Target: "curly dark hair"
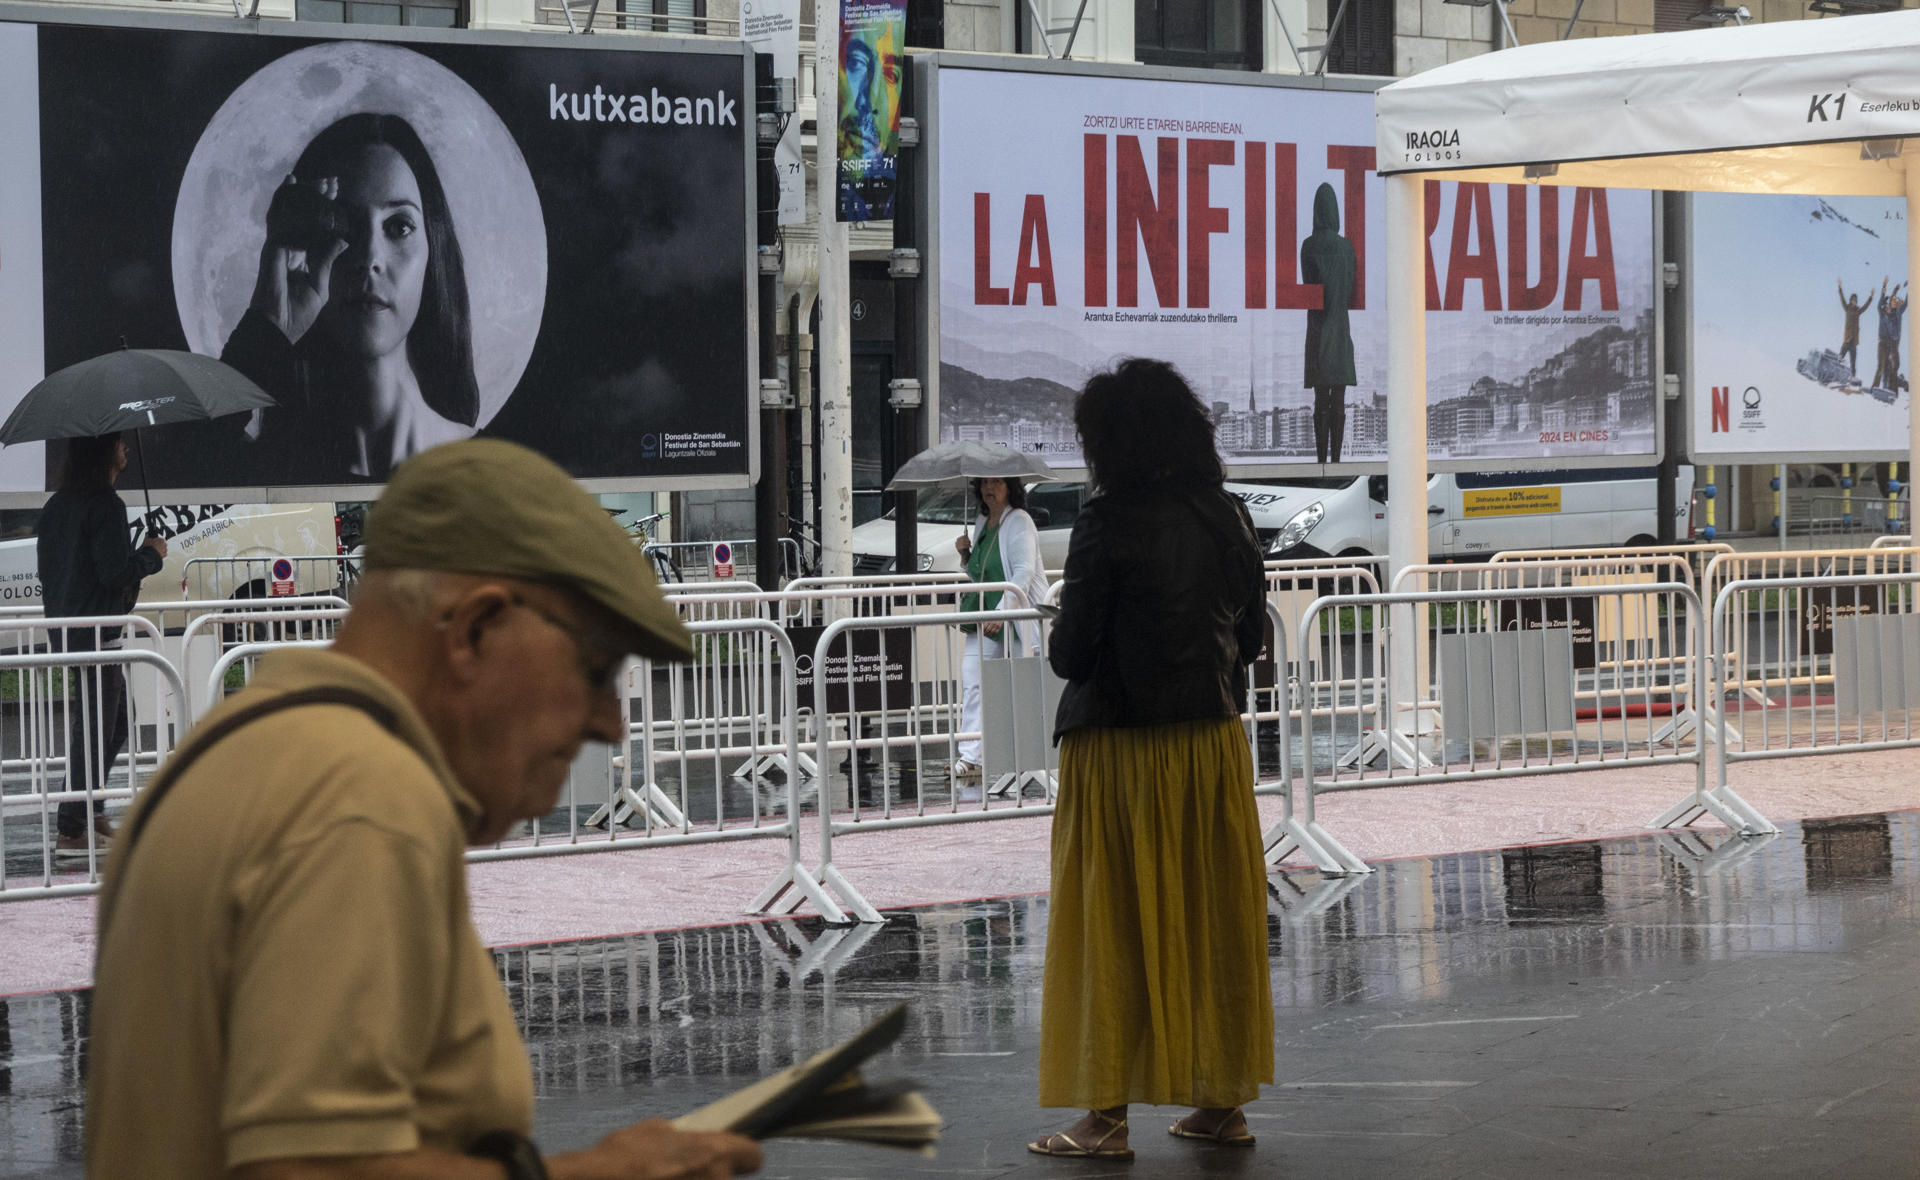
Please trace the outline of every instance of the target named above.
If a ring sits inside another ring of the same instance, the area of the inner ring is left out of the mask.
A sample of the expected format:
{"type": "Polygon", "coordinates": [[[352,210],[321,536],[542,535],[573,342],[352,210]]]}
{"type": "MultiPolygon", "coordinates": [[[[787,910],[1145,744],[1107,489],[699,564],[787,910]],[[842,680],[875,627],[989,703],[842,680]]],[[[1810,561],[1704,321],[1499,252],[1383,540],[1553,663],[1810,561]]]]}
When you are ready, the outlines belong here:
{"type": "MultiPolygon", "coordinates": [[[[1008,504],[1012,508],[1025,509],[1028,499],[1020,477],[994,477],[1001,478],[1006,488],[1008,504]]],[[[971,479],[968,485],[976,504],[982,501],[982,479],[971,479]]]]}
{"type": "Polygon", "coordinates": [[[1173,482],[1216,487],[1224,483],[1225,473],[1214,444],[1214,424],[1195,392],[1172,363],[1146,358],[1129,358],[1090,379],[1075,401],[1074,420],[1092,483],[1096,489],[1109,490],[1173,482]]]}

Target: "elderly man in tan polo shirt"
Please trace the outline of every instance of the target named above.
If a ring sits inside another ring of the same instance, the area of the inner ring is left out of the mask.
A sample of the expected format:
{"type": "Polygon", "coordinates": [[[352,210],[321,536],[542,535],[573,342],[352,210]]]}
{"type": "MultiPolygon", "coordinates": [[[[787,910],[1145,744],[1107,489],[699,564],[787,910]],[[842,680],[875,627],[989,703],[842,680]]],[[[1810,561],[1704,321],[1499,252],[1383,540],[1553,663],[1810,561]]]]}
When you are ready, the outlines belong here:
{"type": "Polygon", "coordinates": [[[589,1150],[543,1158],[531,1142],[532,1071],[500,980],[470,921],[462,853],[552,809],[582,742],[627,740],[616,682],[627,654],[686,659],[690,642],[625,533],[554,464],[514,444],[475,440],[429,449],[402,466],[367,520],[366,572],[352,610],[333,647],[273,654],[252,683],[198,725],[130,812],[103,890],[89,1060],[86,1169],[95,1180],[300,1180],[446,1177],[450,1180],[652,1180],[727,1177],[759,1167],[759,1147],[738,1135],[680,1133],[657,1121],[618,1129],[589,1150]]]}

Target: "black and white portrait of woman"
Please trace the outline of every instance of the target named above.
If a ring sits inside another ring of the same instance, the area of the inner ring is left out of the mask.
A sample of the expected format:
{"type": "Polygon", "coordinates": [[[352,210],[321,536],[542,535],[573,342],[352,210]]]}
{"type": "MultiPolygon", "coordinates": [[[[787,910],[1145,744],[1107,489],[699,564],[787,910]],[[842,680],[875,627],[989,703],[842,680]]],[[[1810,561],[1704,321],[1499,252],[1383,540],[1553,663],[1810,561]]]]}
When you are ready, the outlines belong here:
{"type": "Polygon", "coordinates": [[[395,46],[344,43],[306,48],[276,60],[242,83],[209,123],[187,167],[174,217],[175,296],[192,350],[219,356],[260,384],[279,405],[221,428],[217,449],[244,454],[233,473],[267,482],[317,485],[384,481],[396,464],[420,449],[473,434],[507,399],[525,368],[540,324],[546,275],[545,231],[538,198],[519,148],[492,110],[460,77],[417,53],[395,46]]]}

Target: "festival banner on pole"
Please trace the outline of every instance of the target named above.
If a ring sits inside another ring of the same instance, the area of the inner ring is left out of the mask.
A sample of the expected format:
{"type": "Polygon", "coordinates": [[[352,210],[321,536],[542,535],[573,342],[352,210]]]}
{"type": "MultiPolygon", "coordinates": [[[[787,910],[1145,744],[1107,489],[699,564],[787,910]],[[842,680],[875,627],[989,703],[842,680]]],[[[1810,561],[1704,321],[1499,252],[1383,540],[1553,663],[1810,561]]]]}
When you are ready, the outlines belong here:
{"type": "MultiPolygon", "coordinates": [[[[741,0],[742,37],[757,51],[771,55],[775,78],[791,81],[797,87],[799,75],[799,0],[741,0]]],[[[789,113],[775,151],[775,167],[779,185],[778,225],[805,224],[805,181],[800,120],[789,113]]]]}
{"type": "Polygon", "coordinates": [[[1689,456],[1696,462],[1733,461],[1751,462],[1905,460],[1910,398],[1903,330],[1911,291],[1907,272],[1905,202],[1899,198],[1780,195],[1695,194],[1691,206],[1692,357],[1689,456]]]}
{"type": "MultiPolygon", "coordinates": [[[[204,499],[259,500],[262,488],[338,489],[380,484],[405,457],[437,442],[483,434],[524,443],[606,489],[741,485],[753,469],[751,74],[738,44],[697,51],[579,50],[549,38],[523,45],[314,38],[235,31],[233,21],[198,29],[0,23],[0,90],[9,118],[0,138],[0,335],[6,335],[1,418],[42,375],[121,346],[180,349],[225,359],[276,399],[268,410],[142,432],[148,486],[204,499]]],[[[43,492],[54,449],[30,472],[0,453],[0,492],[43,492]]]]}
{"type": "Polygon", "coordinates": [[[905,37],[906,0],[848,0],[842,5],[837,143],[837,220],[848,222],[892,219],[895,196],[899,145],[900,89],[899,61],[905,37]]]}
{"type": "MultiPolygon", "coordinates": [[[[1174,361],[1212,409],[1222,457],[1242,474],[1299,472],[1301,466],[1381,471],[1387,453],[1384,188],[1374,171],[1372,95],[1366,92],[967,68],[942,62],[937,71],[939,437],[1004,442],[1070,469],[1080,464],[1070,401],[1089,375],[1128,355],[1174,361]]],[[[1654,370],[1652,198],[1646,192],[1431,182],[1427,187],[1429,458],[1437,469],[1532,468],[1648,461],[1659,452],[1654,370]]]]}

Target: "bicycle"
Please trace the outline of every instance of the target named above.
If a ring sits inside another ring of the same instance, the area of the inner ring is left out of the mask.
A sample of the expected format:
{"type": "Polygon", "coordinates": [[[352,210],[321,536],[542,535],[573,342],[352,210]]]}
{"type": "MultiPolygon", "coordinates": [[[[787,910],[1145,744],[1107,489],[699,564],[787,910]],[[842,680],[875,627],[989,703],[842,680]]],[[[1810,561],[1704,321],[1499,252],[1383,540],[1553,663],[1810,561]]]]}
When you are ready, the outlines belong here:
{"type": "MultiPolygon", "coordinates": [[[[668,549],[654,543],[650,527],[667,518],[665,513],[655,513],[635,520],[624,527],[634,544],[639,547],[651,565],[658,583],[680,583],[686,580],[668,549]]],[[[610,510],[616,518],[625,512],[610,510]]]]}
{"type": "MultiPolygon", "coordinates": [[[[783,570],[787,578],[819,576],[821,569],[821,547],[811,529],[797,518],[790,518],[788,536],[794,543],[794,552],[798,557],[799,568],[795,570],[783,570]]],[[[787,559],[783,551],[782,560],[784,566],[787,559]]]]}

